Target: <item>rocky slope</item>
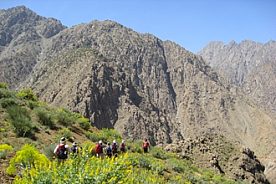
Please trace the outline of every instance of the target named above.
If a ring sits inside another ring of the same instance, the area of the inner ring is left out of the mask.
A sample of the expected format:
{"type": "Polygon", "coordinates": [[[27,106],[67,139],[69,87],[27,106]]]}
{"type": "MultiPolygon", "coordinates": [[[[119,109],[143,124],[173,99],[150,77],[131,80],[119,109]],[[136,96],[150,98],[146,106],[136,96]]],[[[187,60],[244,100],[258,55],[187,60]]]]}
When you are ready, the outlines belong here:
{"type": "Polygon", "coordinates": [[[0,10],[0,81],[9,83],[11,87],[15,87],[21,82],[25,80],[26,76],[28,76],[32,69],[39,60],[40,55],[43,53],[43,48],[46,43],[47,45],[47,39],[53,36],[65,28],[59,21],[51,18],[45,18],[38,15],[24,6],[18,6],[20,7],[13,8],[6,10],[0,10]]]}
{"type": "Polygon", "coordinates": [[[265,168],[256,157],[253,151],[248,148],[242,148],[238,149],[238,147],[225,139],[225,137],[221,136],[214,136],[209,134],[205,134],[195,139],[187,139],[180,141],[175,144],[170,144],[164,147],[165,151],[170,151],[178,153],[180,157],[187,160],[191,160],[197,165],[201,168],[208,168],[212,169],[218,173],[225,174],[230,177],[236,179],[246,180],[250,183],[268,183],[263,173],[265,168]]]}
{"type": "Polygon", "coordinates": [[[203,61],[201,57],[195,55],[174,43],[168,41],[164,42],[150,34],[140,34],[115,22],[109,21],[94,21],[88,24],[82,24],[61,31],[47,40],[33,69],[22,86],[30,86],[36,91],[41,99],[55,105],[68,107],[70,109],[81,113],[90,119],[98,128],[113,127],[121,132],[125,136],[131,139],[140,139],[148,136],[152,144],[169,143],[175,143],[189,138],[193,139],[204,133],[209,133],[214,136],[223,135],[230,141],[238,145],[244,145],[255,151],[256,155],[267,165],[270,164],[274,167],[266,171],[273,176],[275,163],[275,135],[276,129],[274,120],[246,98],[234,88],[229,85],[203,61]]]}
{"type": "Polygon", "coordinates": [[[246,40],[239,43],[239,44],[233,41],[228,44],[225,44],[221,42],[212,42],[202,49],[199,53],[208,63],[222,74],[224,74],[226,78],[228,78],[230,83],[234,84],[242,88],[245,93],[249,96],[253,98],[256,103],[260,105],[264,108],[270,111],[275,115],[276,113],[276,67],[276,41],[270,41],[264,44],[259,43],[252,41],[246,40]]]}
{"type": "Polygon", "coordinates": [[[208,132],[223,134],[230,139],[256,150],[256,154],[268,163],[273,162],[274,156],[271,152],[275,138],[274,120],[244,98],[222,80],[202,59],[171,42],[163,42],[154,36],[146,34],[139,34],[112,21],[99,22],[95,21],[89,24],[76,26],[72,28],[64,30],[54,37],[45,52],[48,58],[37,65],[28,81],[28,85],[34,88],[42,99],[56,105],[66,106],[75,111],[81,112],[86,116],[91,118],[92,122],[98,127],[114,127],[128,137],[135,139],[150,136],[151,143],[169,143],[196,136],[208,132]]]}

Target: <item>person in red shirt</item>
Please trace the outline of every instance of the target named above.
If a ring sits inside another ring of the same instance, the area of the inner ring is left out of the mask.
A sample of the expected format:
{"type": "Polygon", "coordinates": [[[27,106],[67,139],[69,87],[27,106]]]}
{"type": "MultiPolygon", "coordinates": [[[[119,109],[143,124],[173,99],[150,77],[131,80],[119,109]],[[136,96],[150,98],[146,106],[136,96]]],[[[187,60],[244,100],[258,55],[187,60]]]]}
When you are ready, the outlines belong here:
{"type": "Polygon", "coordinates": [[[123,153],[127,152],[126,151],[126,145],[124,140],[122,140],[122,142],[120,146],[120,151],[123,153]]]}
{"type": "Polygon", "coordinates": [[[145,138],[143,143],[142,147],[144,151],[144,153],[148,153],[149,151],[150,144],[148,140],[145,138]]]}
{"type": "Polygon", "coordinates": [[[96,152],[96,156],[98,157],[102,157],[103,155],[103,147],[101,139],[96,145],[96,149],[95,147],[96,152]]]}

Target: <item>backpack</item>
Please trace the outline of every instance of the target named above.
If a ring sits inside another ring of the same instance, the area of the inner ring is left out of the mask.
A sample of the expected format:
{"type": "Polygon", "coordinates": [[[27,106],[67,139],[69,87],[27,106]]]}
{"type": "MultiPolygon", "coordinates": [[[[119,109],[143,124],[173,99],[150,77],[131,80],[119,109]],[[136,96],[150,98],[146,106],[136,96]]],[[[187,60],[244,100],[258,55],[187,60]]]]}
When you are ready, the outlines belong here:
{"type": "Polygon", "coordinates": [[[99,144],[97,144],[96,147],[96,153],[98,154],[102,153],[101,149],[101,145],[99,144]]]}
{"type": "Polygon", "coordinates": [[[66,159],[67,157],[67,151],[64,144],[60,144],[56,152],[57,157],[60,159],[66,159]]]}
{"type": "Polygon", "coordinates": [[[72,153],[77,153],[78,151],[78,147],[77,146],[73,146],[71,149],[72,153]]]}
{"type": "Polygon", "coordinates": [[[118,144],[114,143],[113,142],[112,147],[113,152],[116,152],[117,150],[117,145],[118,144]]]}
{"type": "Polygon", "coordinates": [[[112,154],[112,150],[110,146],[108,146],[106,150],[107,154],[107,155],[111,155],[112,154]]]}

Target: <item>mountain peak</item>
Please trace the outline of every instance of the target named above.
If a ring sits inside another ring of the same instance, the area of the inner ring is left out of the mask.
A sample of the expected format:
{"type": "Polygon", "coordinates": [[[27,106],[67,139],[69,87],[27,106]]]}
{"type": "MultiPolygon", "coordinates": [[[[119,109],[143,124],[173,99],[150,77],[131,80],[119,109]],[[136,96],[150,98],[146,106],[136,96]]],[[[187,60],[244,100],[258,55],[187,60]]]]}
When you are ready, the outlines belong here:
{"type": "Polygon", "coordinates": [[[18,6],[6,9],[4,9],[0,10],[6,13],[9,13],[9,15],[13,15],[11,14],[15,15],[23,13],[25,13],[29,16],[37,16],[37,14],[33,11],[25,6],[21,5],[23,6],[18,6]]]}
{"type": "Polygon", "coordinates": [[[21,6],[18,6],[7,9],[7,11],[11,11],[15,10],[20,11],[30,11],[34,12],[25,6],[23,5],[19,5],[21,6]]]}

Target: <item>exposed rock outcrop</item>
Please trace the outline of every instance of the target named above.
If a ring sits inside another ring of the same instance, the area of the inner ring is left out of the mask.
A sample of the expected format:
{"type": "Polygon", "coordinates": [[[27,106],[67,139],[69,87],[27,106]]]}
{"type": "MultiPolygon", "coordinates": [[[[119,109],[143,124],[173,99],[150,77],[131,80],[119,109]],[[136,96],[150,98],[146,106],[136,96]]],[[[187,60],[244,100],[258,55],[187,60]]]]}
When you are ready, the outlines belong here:
{"type": "Polygon", "coordinates": [[[51,18],[45,18],[38,15],[24,6],[18,6],[20,7],[11,8],[7,10],[0,10],[0,81],[9,83],[11,88],[18,87],[19,84],[25,80],[28,75],[29,75],[33,68],[43,55],[43,51],[44,45],[46,45],[48,40],[45,38],[50,38],[65,28],[59,21],[51,18]]]}
{"type": "Polygon", "coordinates": [[[113,21],[94,21],[88,24],[83,24],[62,30],[54,36],[44,37],[40,56],[35,61],[35,66],[30,67],[32,71],[21,76],[22,80],[27,76],[27,80],[20,85],[32,87],[41,99],[55,105],[66,107],[72,110],[77,111],[90,118],[93,124],[99,128],[113,127],[129,138],[138,139],[149,137],[152,144],[176,143],[189,137],[192,139],[206,133],[224,135],[231,142],[237,142],[255,151],[256,155],[264,160],[266,164],[276,158],[273,152],[276,136],[274,136],[276,131],[273,119],[248,100],[235,88],[228,84],[204,62],[202,58],[187,51],[175,43],[161,40],[150,34],[140,34],[113,21]]]}
{"type": "MultiPolygon", "coordinates": [[[[276,72],[276,41],[270,41],[264,44],[259,43],[247,40],[240,42],[239,44],[233,41],[228,44],[225,44],[221,42],[212,42],[203,49],[199,53],[210,65],[228,80],[230,84],[238,86],[249,98],[253,99],[254,103],[257,104],[268,112],[275,120],[276,114],[276,72]]],[[[268,162],[266,169],[267,174],[272,178],[272,183],[276,182],[276,170],[275,166],[276,160],[274,159],[268,162]],[[274,173],[272,175],[268,173],[274,173]]],[[[276,150],[272,149],[269,151],[271,155],[275,154],[276,150]]],[[[274,121],[272,121],[272,126],[275,127],[276,125],[274,121]]],[[[258,127],[264,128],[261,123],[258,127]]],[[[275,132],[271,132],[272,133],[275,137],[275,132]]],[[[271,144],[275,147],[275,143],[271,144]]]]}
{"type": "Polygon", "coordinates": [[[176,143],[169,144],[164,147],[165,150],[177,153],[181,158],[192,161],[192,162],[200,167],[210,168],[217,172],[221,174],[225,174],[236,180],[245,180],[249,183],[269,183],[264,174],[265,167],[260,162],[256,157],[253,151],[248,148],[242,148],[238,149],[240,145],[232,143],[226,140],[224,136],[222,136],[211,134],[207,134],[200,137],[192,138],[188,138],[183,140],[176,143]]]}
{"type": "Polygon", "coordinates": [[[252,41],[246,40],[239,43],[239,44],[233,41],[228,44],[224,44],[223,42],[212,42],[202,49],[199,53],[208,63],[223,75],[229,80],[229,82],[242,88],[245,93],[249,96],[253,98],[256,103],[260,105],[264,108],[271,111],[276,117],[276,72],[276,41],[270,41],[264,44],[259,43],[252,41]]]}

